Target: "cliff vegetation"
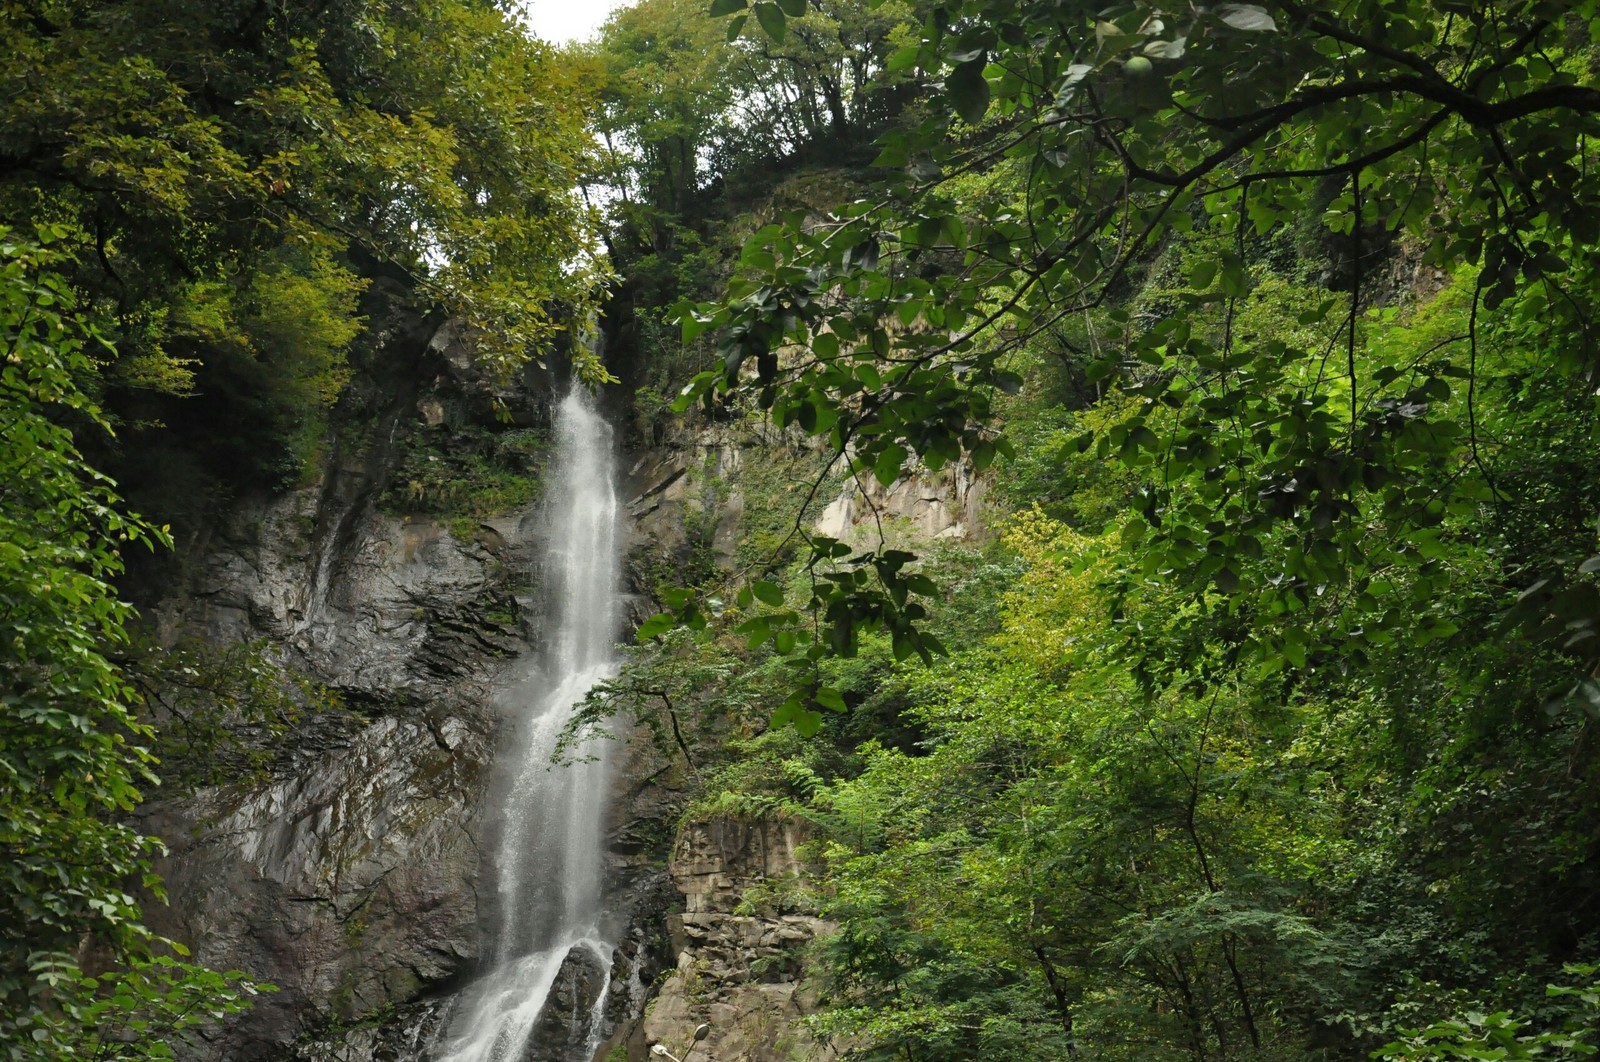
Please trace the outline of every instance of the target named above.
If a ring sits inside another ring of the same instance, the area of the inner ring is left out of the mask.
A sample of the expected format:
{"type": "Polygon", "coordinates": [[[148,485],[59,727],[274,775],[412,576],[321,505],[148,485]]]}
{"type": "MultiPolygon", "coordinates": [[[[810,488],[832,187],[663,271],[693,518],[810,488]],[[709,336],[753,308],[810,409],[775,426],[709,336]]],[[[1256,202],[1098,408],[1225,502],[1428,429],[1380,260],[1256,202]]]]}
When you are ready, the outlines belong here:
{"type": "Polygon", "coordinates": [[[213,972],[148,926],[163,849],[133,814],[157,781],[210,794],[215,822],[293,849],[272,911],[348,872],[293,939],[316,958],[284,993],[327,1006],[307,1034],[387,1036],[391,1017],[471,959],[472,802],[481,792],[491,725],[451,700],[529,638],[502,531],[539,496],[547,422],[522,388],[529,363],[565,361],[609,391],[631,451],[677,470],[634,501],[641,527],[670,499],[680,520],[634,559],[642,622],[621,675],[594,693],[579,724],[625,716],[657,743],[648,784],[671,778],[632,854],[664,860],[687,903],[668,925],[682,963],[643,1026],[669,1043],[709,1018],[715,1059],[1253,1060],[1579,1058],[1600,1052],[1600,251],[1600,5],[1592,0],[1369,0],[1162,5],[1140,0],[641,0],[614,13],[594,41],[553,49],[487,0],[13,2],[0,4],[0,704],[0,1047],[10,1059],[149,1058],[251,1002],[259,971],[213,972]],[[305,791],[278,768],[358,747],[393,784],[348,806],[415,797],[415,833],[451,857],[431,878],[406,844],[339,851],[276,820],[305,791]],[[238,639],[188,640],[135,615],[221,555],[257,571],[304,571],[305,594],[271,584],[225,615],[238,639]],[[347,630],[328,620],[328,563],[357,556],[373,614],[347,630]],[[228,523],[264,499],[295,498],[253,530],[228,523]],[[384,565],[428,554],[407,584],[384,565]],[[230,806],[219,786],[271,782],[230,806]],[[405,707],[352,739],[367,710],[405,707]]]}
{"type": "MultiPolygon", "coordinates": [[[[685,828],[730,815],[807,823],[811,867],[776,897],[838,927],[812,945],[813,1037],[850,1057],[891,1059],[1588,1057],[1595,1049],[1596,748],[1595,262],[1596,11],[1584,4],[1085,5],[999,2],[851,5],[718,0],[707,16],[725,25],[736,72],[809,47],[808,71],[827,79],[829,31],[853,18],[900,17],[869,66],[878,111],[867,166],[847,123],[809,129],[761,172],[713,149],[700,175],[694,234],[661,269],[663,223],[633,226],[641,262],[672,291],[639,299],[642,336],[676,323],[655,389],[691,424],[735,424],[813,459],[767,497],[787,503],[782,535],[753,531],[710,579],[668,589],[612,702],[643,716],[669,711],[702,769],[685,828]],[[985,483],[984,528],[958,545],[930,544],[892,499],[959,472],[985,483]],[[701,248],[732,238],[743,249],[708,276],[701,248]]],[[[699,128],[705,144],[764,96],[748,86],[699,128]]],[[[793,107],[826,113],[827,88],[796,84],[793,107]]],[[[665,143],[637,119],[628,137],[665,143]]],[[[619,18],[599,47],[625,45],[619,18]]]]}

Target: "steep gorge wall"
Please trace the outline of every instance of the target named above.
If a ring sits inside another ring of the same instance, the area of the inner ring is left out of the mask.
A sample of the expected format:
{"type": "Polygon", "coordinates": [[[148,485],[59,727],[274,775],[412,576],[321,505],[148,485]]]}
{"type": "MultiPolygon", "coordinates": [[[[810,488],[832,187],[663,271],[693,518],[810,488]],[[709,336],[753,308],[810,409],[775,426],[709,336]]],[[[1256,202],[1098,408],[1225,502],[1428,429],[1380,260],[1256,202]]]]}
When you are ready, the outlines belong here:
{"type": "MultiPolygon", "coordinates": [[[[183,586],[146,611],[159,640],[265,644],[286,669],[331,689],[343,707],[308,713],[276,740],[268,769],[143,806],[140,824],[171,847],[159,864],[173,902],[150,910],[153,923],[211,967],[242,970],[279,987],[206,1043],[197,1056],[214,1059],[421,1060],[450,996],[477,968],[486,916],[478,889],[485,849],[484,796],[492,782],[501,697],[514,664],[535,654],[544,639],[536,559],[543,552],[535,503],[476,519],[398,514],[380,503],[395,476],[408,434],[460,418],[492,431],[495,399],[521,424],[548,422],[549,379],[534,373],[509,390],[479,377],[450,326],[432,327],[394,299],[374,323],[376,362],[355,381],[360,413],[347,416],[316,480],[276,498],[246,499],[183,550],[183,586]]],[[[598,1057],[642,1061],[655,1041],[681,1048],[701,1021],[713,1026],[705,1056],[728,1062],[834,1058],[794,1022],[815,1003],[802,954],[825,926],[805,911],[749,911],[748,890],[803,873],[798,823],[724,818],[678,825],[689,767],[638,733],[619,756],[607,887],[628,929],[618,952],[607,1016],[619,1030],[598,1057]],[[646,1020],[630,1020],[649,994],[654,1000],[646,1020]]],[[[746,538],[762,529],[763,495],[794,488],[781,479],[803,447],[758,425],[706,428],[635,455],[623,490],[632,527],[632,618],[650,614],[654,580],[708,551],[713,564],[733,566],[746,538]]],[[[961,472],[878,487],[832,482],[826,531],[848,538],[884,513],[923,538],[973,534],[982,485],[961,472]]],[[[575,964],[561,975],[549,1021],[593,1004],[599,973],[575,964]]]]}
{"type": "Polygon", "coordinates": [[[668,922],[677,958],[676,968],[661,986],[643,1022],[643,1038],[683,1056],[700,1025],[708,1028],[695,1050],[704,1058],[742,1062],[827,1062],[839,1057],[836,1048],[813,1037],[800,1021],[815,1009],[818,993],[808,977],[807,946],[834,928],[807,911],[749,903],[755,892],[803,878],[808,871],[799,853],[809,834],[803,823],[782,816],[718,817],[684,823],[670,861],[670,879],[684,901],[683,912],[671,915],[668,922]]]}
{"type": "MultiPolygon", "coordinates": [[[[545,374],[532,372],[510,389],[480,378],[450,326],[432,327],[395,298],[373,317],[372,361],[357,377],[326,463],[312,482],[278,497],[240,499],[224,517],[179,547],[182,583],[145,611],[153,634],[162,645],[261,646],[285,671],[327,689],[338,706],[312,705],[281,735],[256,734],[269,765],[218,785],[152,800],[140,809],[140,825],[171,848],[158,864],[172,902],[148,908],[152,923],[216,969],[239,969],[279,987],[203,1045],[198,1058],[420,1058],[450,992],[474,971],[484,930],[478,883],[484,854],[483,796],[491,782],[506,679],[516,661],[533,659],[544,638],[536,564],[543,547],[536,502],[476,519],[398,514],[384,501],[408,436],[453,417],[480,433],[497,430],[496,399],[518,425],[547,423],[550,388],[545,374]]],[[[657,808],[640,779],[660,770],[631,745],[619,787],[621,808],[608,884],[624,918],[648,927],[659,923],[666,877],[643,853],[662,829],[630,820],[628,808],[657,808]]],[[[634,976],[652,977],[660,949],[649,930],[636,930],[618,951],[634,976]]],[[[584,972],[573,970],[561,991],[583,993],[584,972]]]]}
{"type": "Polygon", "coordinates": [[[509,581],[519,559],[509,547],[459,543],[437,525],[408,525],[374,514],[363,518],[352,539],[356,555],[329,580],[330,601],[318,603],[315,626],[283,607],[310,578],[308,556],[297,571],[269,513],[239,515],[262,532],[240,550],[215,553],[212,591],[188,602],[191,623],[219,640],[267,637],[305,672],[335,688],[353,710],[311,718],[285,736],[282,754],[267,778],[201,790],[189,798],[146,806],[146,829],[167,839],[173,853],[159,864],[174,900],[165,929],[211,965],[246,970],[280,986],[243,1020],[229,1050],[275,1048],[329,1022],[360,1020],[450,977],[477,955],[478,810],[492,763],[494,725],[488,692],[495,670],[526,638],[517,628],[484,621],[517,601],[509,581]]]}
{"type": "Polygon", "coordinates": [[[494,726],[488,694],[495,672],[534,638],[525,514],[507,514],[464,542],[436,522],[386,515],[375,506],[395,463],[394,438],[438,400],[421,381],[433,376],[435,391],[472,385],[450,374],[453,351],[397,298],[375,322],[377,371],[360,377],[354,389],[367,417],[347,417],[316,481],[282,496],[241,501],[182,557],[187,583],[152,610],[158,638],[223,646],[262,642],[288,670],[332,689],[344,709],[313,713],[277,739],[274,760],[265,774],[145,805],[141,824],[172,848],[159,865],[173,903],[151,911],[157,925],[213,967],[240,969],[280,987],[234,1024],[211,1053],[218,1058],[268,1057],[315,1029],[384,1012],[457,974],[476,957],[479,933],[474,887],[479,862],[478,809],[492,760],[494,726]]]}

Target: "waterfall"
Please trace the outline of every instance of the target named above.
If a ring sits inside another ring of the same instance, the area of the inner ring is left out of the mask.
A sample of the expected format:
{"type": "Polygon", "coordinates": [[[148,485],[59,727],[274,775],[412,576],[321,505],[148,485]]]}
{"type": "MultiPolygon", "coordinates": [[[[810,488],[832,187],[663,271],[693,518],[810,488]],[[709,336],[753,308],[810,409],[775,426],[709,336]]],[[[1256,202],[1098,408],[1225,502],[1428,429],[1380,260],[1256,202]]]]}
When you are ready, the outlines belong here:
{"type": "Polygon", "coordinates": [[[613,650],[619,623],[618,513],[611,432],[584,387],[575,385],[557,409],[546,565],[554,621],[552,647],[542,672],[528,672],[508,690],[507,706],[513,716],[514,741],[502,752],[509,781],[499,813],[500,839],[493,866],[498,913],[489,971],[463,995],[434,1052],[439,1062],[520,1062],[568,956],[598,963],[605,981],[590,1012],[571,1017],[571,1032],[592,1055],[599,1043],[614,947],[600,927],[603,855],[608,777],[606,740],[591,737],[562,765],[551,764],[561,734],[590,687],[615,673],[613,650]]]}

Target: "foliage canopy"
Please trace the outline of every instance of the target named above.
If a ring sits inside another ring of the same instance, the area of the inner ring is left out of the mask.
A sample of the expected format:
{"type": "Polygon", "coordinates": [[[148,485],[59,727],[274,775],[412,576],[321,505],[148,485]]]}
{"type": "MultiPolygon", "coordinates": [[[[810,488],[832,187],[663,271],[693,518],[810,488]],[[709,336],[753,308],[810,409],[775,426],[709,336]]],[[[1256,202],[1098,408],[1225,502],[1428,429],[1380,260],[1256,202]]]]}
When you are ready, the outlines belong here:
{"type": "Polygon", "coordinates": [[[171,1057],[167,1038],[236,1009],[255,986],[180,962],[141,922],[136,890],[161,891],[148,857],[160,844],[119,820],[156,780],[149,745],[153,732],[135,716],[136,693],[106,657],[107,651],[125,642],[131,608],[118,599],[112,581],[122,569],[124,549],[169,544],[165,532],[124,511],[108,480],[84,463],[65,420],[83,432],[108,430],[107,422],[81,385],[94,374],[90,353],[104,341],[74,313],[74,295],[58,272],[65,257],[0,229],[0,417],[6,426],[0,451],[0,820],[0,943],[0,1050],[12,1059],[171,1057]],[[92,962],[108,972],[88,977],[83,968],[92,962]]]}
{"type": "MultiPolygon", "coordinates": [[[[1107,1058],[1586,1057],[1593,1017],[1543,986],[1584,976],[1599,944],[1595,655],[1600,563],[1595,330],[1597,5],[1438,3],[1168,5],[932,0],[884,67],[917,87],[852,202],[790,210],[747,239],[725,297],[680,308],[684,342],[717,358],[684,388],[678,406],[812,440],[837,468],[884,488],[959,462],[986,472],[1012,521],[1001,549],[1014,574],[974,612],[999,618],[979,635],[940,599],[973,579],[950,555],[916,558],[889,534],[846,543],[817,534],[797,501],[798,560],[779,543],[734,594],[718,582],[670,591],[640,635],[650,646],[617,687],[632,706],[664,701],[697,764],[696,725],[774,725],[710,778],[705,807],[802,816],[821,834],[812,902],[843,926],[822,957],[830,990],[819,1026],[880,1058],[1107,1058]]],[[[786,48],[817,4],[717,0],[710,9],[786,48]]]]}
{"type": "MultiPolygon", "coordinates": [[[[973,1],[929,4],[919,41],[893,54],[889,68],[922,70],[933,92],[929,117],[886,136],[879,164],[901,172],[882,197],[850,203],[820,225],[798,213],[754,236],[728,301],[684,312],[686,338],[717,328],[724,367],[696,377],[681,402],[746,386],[779,425],[797,424],[888,484],[917,460],[931,469],[966,456],[981,468],[1013,448],[995,419],[996,398],[1020,384],[1011,362],[1031,342],[1053,344],[1087,376],[1141,399],[1089,445],[1155,471],[1124,534],[1141,544],[1140,570],[1124,586],[1156,577],[1212,610],[1261,611],[1295,618],[1255,628],[1231,654],[1267,666],[1301,666],[1314,650],[1306,626],[1346,653],[1411,634],[1405,609],[1386,623],[1345,608],[1397,565],[1410,572],[1416,613],[1427,612],[1429,545],[1446,513],[1483,504],[1516,507],[1475,414],[1487,331],[1495,328],[1546,354],[1534,371],[1594,378],[1595,175],[1588,159],[1600,110],[1587,43],[1600,29],[1593,4],[1356,3],[1335,17],[1301,4],[1232,4],[1178,14],[1144,3],[1098,6],[973,1]],[[1385,262],[1394,255],[1413,268],[1465,274],[1470,290],[1467,329],[1408,361],[1358,358],[1385,262]],[[1326,249],[1325,296],[1300,308],[1292,332],[1244,331],[1237,319],[1272,242],[1289,232],[1326,249]],[[1133,316],[1123,301],[1165,251],[1185,239],[1197,249],[1171,299],[1133,316]]],[[[830,614],[900,624],[903,586],[889,573],[869,587],[824,595],[816,605],[830,614]]],[[[1204,666],[1191,652],[1141,652],[1153,669],[1204,666]]],[[[783,9],[759,3],[764,23],[785,21],[783,9]]],[[[1449,624],[1420,626],[1424,644],[1449,624]]]]}
{"type": "Polygon", "coordinates": [[[181,0],[130,0],[114,3],[7,3],[0,22],[10,44],[0,64],[0,221],[19,227],[42,221],[72,226],[79,248],[72,280],[108,318],[109,379],[125,386],[193,390],[196,370],[231,356],[277,362],[275,372],[296,381],[286,402],[330,403],[339,382],[339,357],[356,323],[356,275],[395,274],[418,286],[422,299],[460,321],[485,366],[502,373],[547,350],[566,319],[585,321],[594,304],[598,274],[593,219],[574,188],[588,153],[584,85],[503,11],[477,0],[266,6],[244,3],[197,5],[181,0]]]}

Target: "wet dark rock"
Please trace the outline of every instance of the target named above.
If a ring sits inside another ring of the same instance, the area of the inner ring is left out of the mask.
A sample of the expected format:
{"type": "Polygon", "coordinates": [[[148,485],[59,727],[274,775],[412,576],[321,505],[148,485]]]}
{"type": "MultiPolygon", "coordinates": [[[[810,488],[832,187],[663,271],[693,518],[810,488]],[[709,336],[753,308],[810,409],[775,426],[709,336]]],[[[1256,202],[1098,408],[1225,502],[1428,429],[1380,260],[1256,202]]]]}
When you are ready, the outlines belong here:
{"type": "Polygon", "coordinates": [[[353,1027],[336,1030],[326,1035],[307,1039],[295,1045],[290,1057],[301,1062],[321,1062],[325,1060],[358,1060],[362,1062],[415,1062],[426,1057],[428,1048],[444,1015],[446,1003],[443,999],[427,999],[415,1003],[399,1005],[380,1013],[374,1020],[353,1027]]]}
{"type": "MultiPolygon", "coordinates": [[[[287,669],[333,692],[342,710],[308,712],[288,733],[273,737],[268,772],[144,805],[139,825],[171,848],[158,864],[172,902],[147,911],[155,929],[190,946],[196,960],[219,969],[239,969],[279,987],[201,1046],[198,1058],[399,1058],[435,1004],[418,1003],[470,970],[479,953],[480,807],[494,757],[495,719],[488,692],[508,661],[538,642],[538,616],[528,614],[535,526],[531,513],[506,513],[463,540],[437,522],[387,514],[376,508],[398,455],[394,440],[435,406],[492,405],[485,383],[452,367],[457,352],[397,299],[374,318],[359,371],[342,405],[343,425],[318,480],[285,495],[241,499],[203,534],[181,545],[183,584],[147,609],[159,641],[190,640],[220,645],[265,642],[287,669]],[[324,1056],[315,1043],[341,1043],[324,1056]]],[[[517,401],[528,418],[547,401],[544,391],[525,389],[517,401]]]]}
{"type": "Polygon", "coordinates": [[[588,1062],[592,1052],[591,1035],[598,1041],[605,1037],[594,1028],[597,1016],[603,1020],[603,1006],[600,1015],[595,1014],[598,1005],[610,987],[610,969],[602,965],[597,955],[586,948],[576,948],[567,957],[558,975],[545,1008],[523,1055],[522,1062],[588,1062]]]}
{"type": "Polygon", "coordinates": [[[492,756],[489,720],[465,713],[435,723],[456,742],[454,750],[441,749],[430,727],[389,717],[373,722],[318,758],[304,756],[300,771],[275,776],[267,784],[207,789],[184,801],[147,805],[143,828],[166,838],[172,853],[159,861],[173,906],[151,911],[161,931],[189,943],[198,959],[216,967],[248,970],[280,987],[232,1026],[216,1058],[251,1057],[243,1051],[266,1053],[329,1023],[350,1022],[416,996],[427,985],[449,977],[478,953],[478,934],[474,887],[480,857],[474,831],[483,773],[492,756]]]}

